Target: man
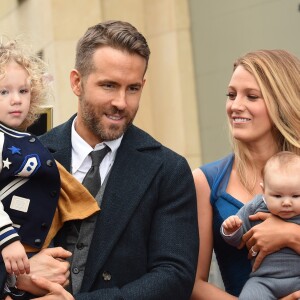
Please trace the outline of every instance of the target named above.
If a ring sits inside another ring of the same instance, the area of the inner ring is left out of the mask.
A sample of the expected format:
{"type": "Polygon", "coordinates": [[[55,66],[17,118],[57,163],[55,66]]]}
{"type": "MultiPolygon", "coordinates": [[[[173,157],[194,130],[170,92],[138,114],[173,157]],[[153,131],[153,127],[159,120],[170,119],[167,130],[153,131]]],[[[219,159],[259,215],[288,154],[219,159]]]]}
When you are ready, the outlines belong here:
{"type": "MultiPolygon", "coordinates": [[[[198,233],[196,200],[194,184],[189,166],[184,158],[166,148],[147,134],[132,124],[138,109],[150,52],[145,38],[129,23],[117,21],[109,21],[94,26],[88,29],[77,45],[75,69],[71,71],[70,78],[72,90],[78,98],[78,113],[65,123],[55,128],[40,138],[62,165],[82,182],[92,163],[89,153],[94,150],[106,148],[108,152],[100,164],[100,174],[102,185],[95,197],[102,208],[99,214],[79,224],[72,221],[62,229],[55,242],[73,253],[71,260],[69,294],[57,284],[52,284],[34,274],[32,281],[41,288],[45,288],[49,293],[39,299],[51,299],[55,293],[55,299],[73,299],[72,293],[76,299],[168,299],[177,300],[189,299],[193,287],[198,255],[198,233]]],[[[21,281],[19,287],[28,290],[21,281]]],[[[39,261],[39,257],[34,259],[34,265],[39,261]]]]}

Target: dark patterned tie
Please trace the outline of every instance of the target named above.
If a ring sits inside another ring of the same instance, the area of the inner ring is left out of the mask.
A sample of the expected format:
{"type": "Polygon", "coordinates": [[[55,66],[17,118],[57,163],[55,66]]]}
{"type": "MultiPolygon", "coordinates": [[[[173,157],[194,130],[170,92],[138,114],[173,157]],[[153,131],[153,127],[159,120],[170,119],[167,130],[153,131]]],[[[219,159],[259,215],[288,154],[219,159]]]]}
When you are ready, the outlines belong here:
{"type": "Polygon", "coordinates": [[[110,150],[108,146],[105,146],[102,150],[93,151],[89,154],[91,157],[92,161],[92,165],[83,180],[82,183],[89,191],[94,197],[96,196],[101,186],[101,181],[100,174],[99,170],[101,161],[102,161],[105,156],[110,150]]]}

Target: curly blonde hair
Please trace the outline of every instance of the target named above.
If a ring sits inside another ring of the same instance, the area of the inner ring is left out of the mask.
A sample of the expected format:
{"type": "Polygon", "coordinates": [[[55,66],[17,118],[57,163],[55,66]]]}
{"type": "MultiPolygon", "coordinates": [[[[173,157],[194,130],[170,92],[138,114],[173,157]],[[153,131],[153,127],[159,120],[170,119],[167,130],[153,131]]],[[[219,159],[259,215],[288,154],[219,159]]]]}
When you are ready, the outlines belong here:
{"type": "MultiPolygon", "coordinates": [[[[238,59],[234,64],[234,70],[239,66],[241,66],[254,76],[259,86],[270,117],[274,125],[273,130],[274,139],[277,144],[276,152],[281,151],[290,151],[300,155],[300,60],[292,54],[284,50],[257,50],[259,51],[250,52],[238,59]]],[[[233,138],[231,133],[233,147],[238,174],[241,181],[248,191],[252,193],[257,178],[253,177],[247,176],[249,168],[253,170],[255,169],[254,163],[249,151],[243,142],[233,138]]]]}
{"type": "Polygon", "coordinates": [[[13,61],[17,63],[27,71],[29,75],[29,79],[31,88],[31,93],[30,108],[28,114],[26,118],[23,122],[18,128],[20,130],[25,130],[37,120],[41,111],[43,105],[46,101],[48,97],[49,93],[49,80],[47,80],[48,73],[47,72],[47,66],[45,62],[41,59],[34,53],[30,51],[30,47],[24,43],[20,40],[14,39],[12,40],[6,37],[0,36],[0,81],[5,75],[6,65],[13,61]]]}

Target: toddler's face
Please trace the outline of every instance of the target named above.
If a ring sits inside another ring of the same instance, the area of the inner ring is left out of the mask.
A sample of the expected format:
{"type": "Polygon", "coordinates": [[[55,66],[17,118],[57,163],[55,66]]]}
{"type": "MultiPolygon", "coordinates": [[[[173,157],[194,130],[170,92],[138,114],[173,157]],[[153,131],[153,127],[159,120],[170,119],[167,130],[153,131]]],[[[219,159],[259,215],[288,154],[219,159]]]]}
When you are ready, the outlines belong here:
{"type": "Polygon", "coordinates": [[[4,77],[0,81],[0,121],[9,126],[9,127],[18,128],[23,122],[27,116],[30,106],[31,91],[30,88],[29,75],[27,71],[21,66],[15,62],[9,62],[5,69],[5,73],[4,77]]]}
{"type": "Polygon", "coordinates": [[[300,214],[300,172],[299,167],[292,167],[283,171],[278,168],[273,168],[268,171],[272,174],[266,174],[265,178],[264,187],[264,195],[268,208],[272,214],[276,215],[284,219],[288,219],[300,214]]]}

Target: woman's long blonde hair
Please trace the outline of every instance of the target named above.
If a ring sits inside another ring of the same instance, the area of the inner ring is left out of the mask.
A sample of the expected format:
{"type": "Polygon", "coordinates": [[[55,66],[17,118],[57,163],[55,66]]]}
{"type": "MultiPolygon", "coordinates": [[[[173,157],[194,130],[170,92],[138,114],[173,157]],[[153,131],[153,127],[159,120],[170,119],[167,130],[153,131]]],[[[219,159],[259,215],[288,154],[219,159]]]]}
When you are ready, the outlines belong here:
{"type": "Polygon", "coordinates": [[[18,130],[26,130],[38,117],[43,105],[46,101],[49,95],[49,90],[50,84],[49,76],[47,72],[47,67],[46,63],[35,54],[31,52],[29,46],[24,43],[20,40],[12,40],[6,37],[2,36],[0,38],[0,81],[5,75],[5,68],[7,64],[13,61],[17,63],[27,71],[29,75],[30,84],[31,88],[31,93],[30,108],[27,116],[23,123],[19,126],[18,130]]]}
{"type": "MultiPolygon", "coordinates": [[[[257,50],[259,51],[250,52],[238,59],[234,64],[234,70],[239,66],[243,67],[254,76],[259,86],[270,117],[274,125],[273,135],[278,147],[277,151],[290,151],[300,155],[300,60],[295,56],[284,50],[257,50]]],[[[242,183],[251,194],[253,192],[257,179],[257,175],[251,176],[247,176],[249,169],[255,174],[255,166],[251,155],[246,146],[243,142],[236,139],[231,135],[232,143],[238,175],[242,183]]]]}

